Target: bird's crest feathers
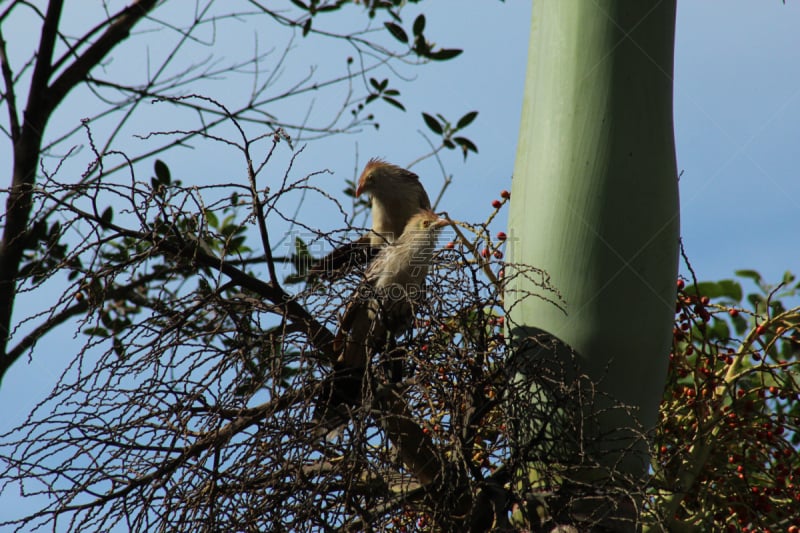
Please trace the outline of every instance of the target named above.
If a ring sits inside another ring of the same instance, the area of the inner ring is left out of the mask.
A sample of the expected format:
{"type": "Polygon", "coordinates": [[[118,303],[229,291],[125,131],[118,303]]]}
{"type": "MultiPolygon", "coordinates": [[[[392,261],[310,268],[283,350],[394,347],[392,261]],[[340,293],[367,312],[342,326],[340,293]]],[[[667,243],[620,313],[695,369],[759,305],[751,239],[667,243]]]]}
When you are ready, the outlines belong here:
{"type": "Polygon", "coordinates": [[[398,179],[419,181],[419,177],[415,173],[396,165],[390,163],[380,158],[371,158],[365,166],[358,180],[357,185],[356,196],[360,196],[364,192],[370,187],[370,183],[375,179],[376,172],[383,171],[380,180],[388,180],[389,183],[394,182],[398,179]]]}
{"type": "Polygon", "coordinates": [[[377,157],[372,157],[367,163],[362,173],[364,175],[370,172],[376,168],[387,166],[394,166],[389,163],[385,160],[377,157]]]}

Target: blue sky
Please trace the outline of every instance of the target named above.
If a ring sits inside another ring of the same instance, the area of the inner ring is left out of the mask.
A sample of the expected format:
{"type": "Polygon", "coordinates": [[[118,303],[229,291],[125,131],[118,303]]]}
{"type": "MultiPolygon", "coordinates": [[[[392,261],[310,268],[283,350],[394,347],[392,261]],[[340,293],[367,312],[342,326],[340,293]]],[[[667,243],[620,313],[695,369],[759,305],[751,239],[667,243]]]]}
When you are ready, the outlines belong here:
{"type": "MultiPolygon", "coordinates": [[[[681,179],[682,234],[687,253],[699,278],[716,279],[731,276],[735,269],[750,268],[761,271],[768,280],[778,281],[785,270],[800,271],[800,176],[798,172],[797,145],[800,135],[800,70],[796,53],[800,49],[799,4],[735,0],[722,3],[693,0],[678,3],[674,89],[676,150],[681,179]]],[[[460,112],[457,105],[482,110],[473,135],[482,153],[467,162],[444,206],[453,210],[456,216],[468,218],[471,211],[484,208],[482,201],[510,183],[519,121],[530,10],[530,3],[509,1],[504,4],[479,2],[481,13],[460,18],[456,27],[447,23],[448,7],[437,4],[437,13],[429,15],[429,25],[452,32],[447,42],[463,44],[466,49],[462,60],[421,74],[418,88],[441,88],[442,105],[451,105],[454,115],[460,112]]]]}
{"type": "Polygon", "coordinates": [[[720,3],[692,1],[680,3],[677,30],[675,86],[675,119],[678,162],[684,173],[681,181],[682,231],[688,252],[699,274],[708,278],[720,278],[739,268],[755,268],[768,278],[776,281],[787,268],[798,274],[800,249],[797,245],[800,226],[800,183],[797,160],[797,142],[800,137],[800,69],[796,54],[800,44],[800,33],[796,32],[800,8],[797,3],[735,1],[720,3]]]}
{"type": "MultiPolygon", "coordinates": [[[[800,72],[796,52],[800,47],[800,4],[730,0],[723,3],[693,0],[679,2],[676,38],[674,109],[677,159],[681,174],[681,225],[685,249],[700,279],[723,279],[742,267],[760,271],[767,280],[777,282],[786,270],[800,271],[800,177],[797,170],[797,143],[800,138],[800,72]]],[[[440,206],[456,218],[471,220],[484,216],[491,200],[504,188],[510,188],[521,108],[530,17],[530,3],[512,0],[502,3],[488,0],[468,3],[442,0],[423,5],[430,31],[443,46],[463,47],[465,53],[457,60],[414,71],[415,81],[399,86],[406,102],[425,101],[426,107],[454,119],[475,108],[481,114],[466,134],[478,144],[480,152],[462,164],[453,159],[454,182],[440,206]],[[454,12],[461,12],[453,25],[454,12]]],[[[386,109],[379,111],[385,127],[358,140],[360,160],[376,154],[401,164],[409,164],[425,147],[420,135],[407,135],[408,130],[421,127],[419,115],[386,109]]],[[[352,177],[355,157],[351,139],[348,146],[330,153],[324,143],[307,147],[309,159],[322,160],[336,173],[330,178],[335,187],[341,178],[352,177]]],[[[415,167],[430,191],[435,190],[441,179],[434,161],[428,160],[415,167]]]]}
{"type": "MultiPolygon", "coordinates": [[[[682,233],[687,253],[700,279],[718,279],[731,276],[737,268],[759,269],[769,281],[777,281],[786,269],[800,272],[800,181],[797,170],[800,135],[800,67],[798,63],[800,4],[765,1],[728,0],[721,2],[686,0],[678,5],[675,72],[675,131],[681,182],[682,233]]],[[[442,46],[465,49],[459,59],[412,71],[413,81],[398,85],[405,103],[424,102],[424,110],[441,112],[454,120],[472,109],[481,113],[466,134],[481,150],[463,163],[455,156],[449,161],[455,179],[441,205],[454,218],[474,221],[484,218],[501,189],[510,189],[521,108],[530,17],[530,1],[438,0],[422,3],[430,32],[442,46]]],[[[297,172],[331,169],[318,183],[340,197],[344,179],[353,177],[357,153],[360,163],[378,155],[405,166],[426,150],[424,138],[414,130],[423,127],[418,113],[403,113],[387,106],[379,110],[383,127],[377,132],[308,144],[298,161],[297,172]]],[[[37,350],[43,357],[16,365],[0,389],[0,404],[16,408],[0,415],[0,431],[19,421],[38,398],[49,390],[64,364],[58,364],[76,342],[68,335],[43,341],[37,350]]],[[[238,160],[176,152],[163,157],[184,184],[242,175],[238,160]]],[[[332,227],[340,226],[324,216],[332,210],[312,197],[300,212],[307,224],[332,227]]],[[[434,161],[428,160],[414,167],[430,192],[437,191],[441,176],[434,161]]],[[[154,122],[135,122],[120,143],[137,143],[132,134],[172,127],[154,122]]],[[[68,128],[85,111],[78,106],[63,110],[55,127],[68,128]]],[[[298,58],[326,66],[325,51],[300,49],[298,58]]],[[[39,29],[20,26],[4,37],[12,43],[15,35],[29,37],[39,29]]],[[[233,53],[238,43],[221,43],[219,53],[233,53]]],[[[137,69],[142,58],[127,58],[127,69],[137,69]]],[[[1,145],[0,160],[8,161],[7,146],[1,145]]],[[[232,88],[214,94],[223,101],[232,88]]],[[[28,303],[21,301],[18,310],[23,314],[28,303]]]]}

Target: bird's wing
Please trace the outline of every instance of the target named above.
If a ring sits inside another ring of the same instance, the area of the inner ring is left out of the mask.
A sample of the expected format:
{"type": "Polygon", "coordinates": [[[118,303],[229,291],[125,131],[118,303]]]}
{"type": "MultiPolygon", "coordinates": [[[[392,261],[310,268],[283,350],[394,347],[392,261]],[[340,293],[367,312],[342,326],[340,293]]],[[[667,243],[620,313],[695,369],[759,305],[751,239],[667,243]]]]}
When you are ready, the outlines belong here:
{"type": "Polygon", "coordinates": [[[418,196],[419,208],[429,210],[431,209],[431,202],[420,180],[418,175],[406,169],[400,169],[401,174],[408,179],[413,181],[418,196]]]}
{"type": "MultiPolygon", "coordinates": [[[[340,322],[339,330],[336,337],[339,338],[345,333],[351,331],[354,322],[359,313],[363,310],[363,302],[354,296],[348,303],[342,316],[340,322]]],[[[356,294],[360,293],[357,289],[356,294]]],[[[334,349],[336,349],[336,345],[334,345],[334,349]]]]}
{"type": "Polygon", "coordinates": [[[366,265],[377,252],[370,244],[371,237],[371,233],[367,233],[358,239],[345,244],[336,248],[327,255],[314,262],[308,269],[309,274],[318,276],[324,279],[330,279],[335,277],[338,272],[348,271],[353,268],[366,265]]]}
{"type": "Polygon", "coordinates": [[[419,207],[428,210],[432,209],[430,200],[422,184],[418,180],[419,188],[419,197],[420,203],[419,207]]]}
{"type": "Polygon", "coordinates": [[[350,367],[362,367],[366,365],[369,347],[379,346],[385,341],[386,327],[384,320],[379,317],[381,304],[374,294],[367,292],[356,291],[345,310],[340,322],[340,326],[334,341],[334,350],[341,353],[339,361],[350,367]]]}

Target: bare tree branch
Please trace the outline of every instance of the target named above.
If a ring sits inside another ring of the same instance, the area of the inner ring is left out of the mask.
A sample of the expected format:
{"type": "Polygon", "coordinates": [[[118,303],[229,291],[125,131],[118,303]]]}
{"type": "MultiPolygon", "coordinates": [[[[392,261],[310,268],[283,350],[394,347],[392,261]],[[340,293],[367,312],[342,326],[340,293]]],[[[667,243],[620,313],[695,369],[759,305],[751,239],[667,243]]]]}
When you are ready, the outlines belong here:
{"type": "Polygon", "coordinates": [[[59,76],[52,84],[49,89],[50,108],[57,106],[66,95],[78,84],[84,81],[89,72],[115,47],[127,38],[132,27],[151,11],[157,5],[157,0],[137,0],[109,19],[107,28],[99,38],[90,45],[88,49],[73,61],[59,76]]]}

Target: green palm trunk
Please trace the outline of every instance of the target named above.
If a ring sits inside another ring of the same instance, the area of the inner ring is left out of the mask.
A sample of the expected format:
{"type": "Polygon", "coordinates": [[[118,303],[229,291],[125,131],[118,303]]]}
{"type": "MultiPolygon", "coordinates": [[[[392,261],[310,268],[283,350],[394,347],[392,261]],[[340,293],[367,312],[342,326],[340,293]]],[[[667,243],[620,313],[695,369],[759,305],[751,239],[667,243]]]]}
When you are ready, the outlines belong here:
{"type": "MultiPolygon", "coordinates": [[[[623,472],[635,485],[646,476],[648,461],[646,442],[638,436],[655,426],[668,363],[678,261],[679,208],[672,114],[672,88],[675,0],[539,0],[534,2],[524,103],[512,191],[509,226],[510,260],[544,269],[563,299],[563,309],[539,298],[519,296],[538,289],[520,277],[509,281],[508,298],[512,338],[521,346],[527,336],[544,331],[571,347],[577,355],[573,362],[566,350],[558,350],[558,358],[572,370],[568,376],[584,375],[597,386],[592,400],[581,399],[582,407],[567,417],[592,416],[593,423],[576,424],[588,430],[584,437],[593,443],[592,453],[601,466],[623,472]],[[597,410],[621,403],[634,409],[612,409],[597,415],[597,410]],[[633,444],[633,454],[622,450],[633,444]]],[[[576,442],[546,451],[555,463],[576,464],[581,453],[576,442]]],[[[561,402],[556,411],[565,413],[564,401],[534,386],[534,402],[561,402]]],[[[603,469],[582,468],[576,477],[598,481],[609,477],[603,469]]],[[[522,349],[522,366],[543,355],[541,348],[522,349]]],[[[558,438],[559,431],[570,431],[550,421],[545,433],[558,438]]],[[[542,424],[533,421],[530,440],[542,437],[542,424]]]]}

